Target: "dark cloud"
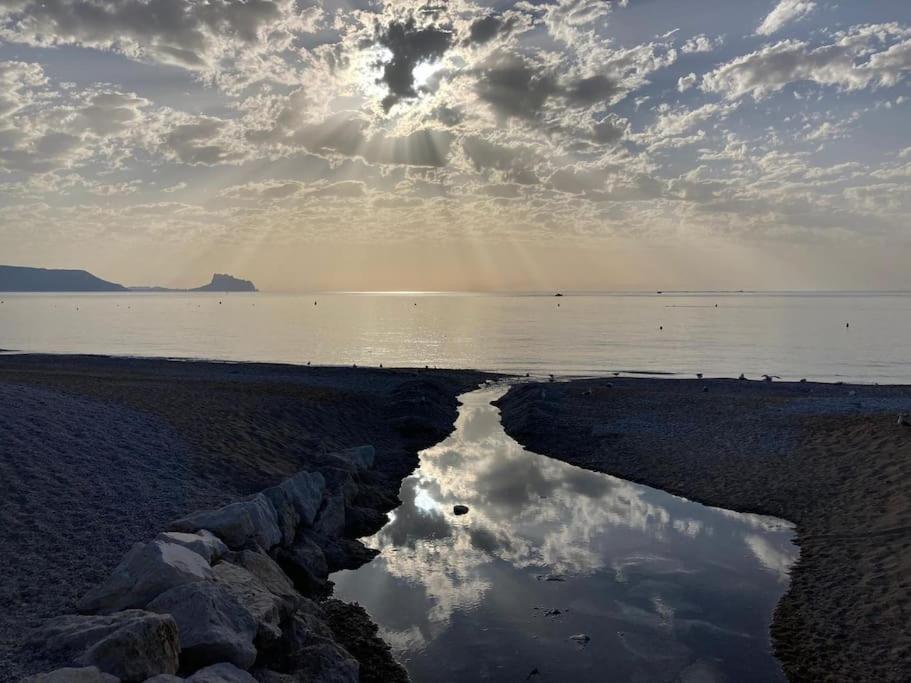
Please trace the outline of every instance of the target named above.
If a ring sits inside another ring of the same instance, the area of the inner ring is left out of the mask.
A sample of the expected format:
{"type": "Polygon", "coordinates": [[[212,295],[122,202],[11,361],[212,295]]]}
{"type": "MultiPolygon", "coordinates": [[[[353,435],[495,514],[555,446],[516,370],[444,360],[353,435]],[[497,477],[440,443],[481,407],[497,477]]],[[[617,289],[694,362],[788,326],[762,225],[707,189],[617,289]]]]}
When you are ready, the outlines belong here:
{"type": "Polygon", "coordinates": [[[609,118],[592,125],[592,140],[598,144],[607,145],[613,145],[620,141],[625,135],[627,128],[627,123],[620,119],[609,118]]]}
{"type": "Polygon", "coordinates": [[[477,170],[493,169],[504,173],[506,178],[515,183],[527,185],[536,184],[538,179],[533,169],[535,159],[533,152],[525,148],[513,148],[490,142],[482,138],[473,136],[466,136],[462,141],[462,146],[466,156],[477,170]]]}
{"type": "Polygon", "coordinates": [[[219,0],[212,2],[188,2],[184,0],[108,0],[104,2],[89,0],[21,0],[0,3],[6,7],[5,23],[13,40],[41,44],[71,43],[116,48],[126,41],[135,43],[142,54],[194,68],[206,64],[217,42],[226,38],[246,43],[258,42],[263,28],[280,18],[288,0],[219,0]]]}
{"type": "Polygon", "coordinates": [[[566,99],[573,105],[588,106],[601,102],[607,101],[619,92],[619,87],[616,81],[602,75],[597,75],[576,81],[567,88],[565,94],[566,99]]]}
{"type": "Polygon", "coordinates": [[[514,18],[504,19],[496,15],[492,14],[476,20],[469,26],[469,35],[462,43],[466,45],[473,44],[484,44],[491,41],[500,34],[506,34],[514,27],[516,22],[514,18]]]}
{"type": "Polygon", "coordinates": [[[504,118],[513,117],[530,120],[539,118],[548,99],[559,92],[555,79],[546,70],[513,53],[499,52],[488,59],[482,66],[476,88],[478,97],[492,106],[498,115],[504,118]]]}
{"type": "Polygon", "coordinates": [[[170,129],[162,141],[161,150],[169,156],[183,163],[194,165],[213,165],[237,161],[242,155],[228,148],[218,140],[226,124],[220,119],[201,117],[191,123],[179,124],[170,129]]]}
{"type": "Polygon", "coordinates": [[[606,102],[619,92],[619,86],[615,81],[603,75],[598,75],[562,82],[550,67],[538,64],[522,55],[501,51],[488,58],[478,71],[477,94],[480,99],[488,103],[501,118],[515,117],[529,121],[540,120],[550,98],[560,98],[568,107],[586,107],[602,102],[606,102]]]}
{"type": "Polygon", "coordinates": [[[435,61],[442,57],[451,44],[452,32],[448,27],[429,26],[418,28],[414,19],[411,18],[404,22],[392,21],[377,34],[377,43],[389,49],[392,55],[390,60],[382,64],[383,76],[378,80],[389,88],[389,93],[383,100],[383,107],[387,111],[398,102],[403,99],[418,97],[415,87],[414,69],[421,63],[435,61]]]}

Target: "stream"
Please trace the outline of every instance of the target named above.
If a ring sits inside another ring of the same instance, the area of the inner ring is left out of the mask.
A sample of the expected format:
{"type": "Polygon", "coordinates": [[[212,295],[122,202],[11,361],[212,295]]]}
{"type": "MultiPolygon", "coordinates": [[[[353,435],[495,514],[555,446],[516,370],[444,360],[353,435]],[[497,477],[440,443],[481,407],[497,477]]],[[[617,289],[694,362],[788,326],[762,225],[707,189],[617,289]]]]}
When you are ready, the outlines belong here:
{"type": "Polygon", "coordinates": [[[526,450],[503,432],[498,409],[489,404],[508,390],[500,384],[465,393],[454,432],[442,442],[422,452],[418,469],[402,482],[400,507],[390,513],[390,523],[364,542],[382,553],[361,569],[332,574],[337,598],[363,604],[415,682],[482,681],[772,681],[785,679],[771,648],[769,629],[775,605],[788,587],[788,569],[797,556],[792,525],[779,519],[712,508],[611,476],[584,470],[526,450]],[[454,515],[454,505],[468,505],[468,514],[454,515]]]}

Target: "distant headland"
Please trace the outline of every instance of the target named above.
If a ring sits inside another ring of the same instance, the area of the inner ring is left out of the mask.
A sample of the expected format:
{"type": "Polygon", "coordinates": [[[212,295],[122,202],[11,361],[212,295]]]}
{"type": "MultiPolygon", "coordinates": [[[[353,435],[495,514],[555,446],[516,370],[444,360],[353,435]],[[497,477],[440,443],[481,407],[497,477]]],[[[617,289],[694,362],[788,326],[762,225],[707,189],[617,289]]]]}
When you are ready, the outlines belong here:
{"type": "Polygon", "coordinates": [[[193,289],[175,289],[160,287],[128,287],[104,280],[84,270],[50,269],[0,265],[0,292],[254,292],[258,291],[251,281],[237,278],[227,274],[215,273],[208,284],[193,289]]]}

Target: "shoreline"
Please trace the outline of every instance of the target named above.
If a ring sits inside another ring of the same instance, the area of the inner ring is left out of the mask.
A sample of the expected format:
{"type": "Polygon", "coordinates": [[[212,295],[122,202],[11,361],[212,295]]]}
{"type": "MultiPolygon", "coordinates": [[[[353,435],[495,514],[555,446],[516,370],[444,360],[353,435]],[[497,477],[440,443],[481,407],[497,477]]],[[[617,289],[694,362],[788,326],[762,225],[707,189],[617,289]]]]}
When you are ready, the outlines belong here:
{"type": "Polygon", "coordinates": [[[777,606],[770,630],[775,652],[790,680],[906,680],[911,673],[911,645],[908,568],[911,564],[911,428],[897,426],[897,414],[911,409],[911,386],[636,378],[614,378],[517,385],[499,402],[505,431],[527,448],[565,462],[658,488],[710,506],[777,517],[795,523],[800,556],[792,570],[789,589],[777,606]]]}
{"type": "MultiPolygon", "coordinates": [[[[0,503],[0,536],[10,562],[0,588],[0,677],[5,680],[47,669],[47,663],[25,649],[28,634],[52,617],[72,612],[89,589],[102,583],[134,542],[149,541],[178,517],[228,504],[276,484],[303,469],[323,471],[327,454],[363,444],[373,445],[377,455],[360,505],[365,513],[339,539],[370,534],[385,522],[385,512],[397,505],[399,484],[418,464],[418,452],[448,435],[457,414],[457,396],[493,376],[469,371],[384,370],[100,357],[33,355],[0,356],[0,431],[0,474],[8,493],[0,503]]],[[[369,619],[352,607],[332,604],[330,624],[371,666],[392,661],[372,633],[369,619]]],[[[348,543],[334,562],[360,564],[372,557],[359,544],[348,543]]]]}

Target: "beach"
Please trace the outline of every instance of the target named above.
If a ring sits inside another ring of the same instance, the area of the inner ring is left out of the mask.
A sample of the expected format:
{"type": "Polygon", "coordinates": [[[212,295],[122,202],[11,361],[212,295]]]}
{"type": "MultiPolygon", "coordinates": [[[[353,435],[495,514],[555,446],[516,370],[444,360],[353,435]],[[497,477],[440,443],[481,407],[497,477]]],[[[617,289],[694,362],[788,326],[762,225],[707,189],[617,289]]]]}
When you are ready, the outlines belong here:
{"type": "Polygon", "coordinates": [[[739,511],[772,515],[795,522],[801,557],[791,571],[790,589],[777,607],[771,629],[774,648],[790,680],[907,680],[911,668],[911,642],[909,590],[911,559],[911,427],[898,425],[897,415],[911,409],[910,387],[724,380],[621,378],[516,385],[499,403],[506,432],[529,449],[586,468],[646,484],[707,504],[739,511]]]}
{"type": "Polygon", "coordinates": [[[485,374],[472,372],[293,367],[280,365],[189,362],[82,356],[0,355],[0,476],[5,494],[0,501],[0,543],[4,549],[0,566],[0,680],[11,680],[46,667],[22,647],[30,632],[51,617],[74,611],[75,604],[90,588],[103,581],[133,543],[150,540],[172,520],[197,510],[219,507],[270,486],[303,469],[310,469],[321,454],[352,446],[373,444],[377,455],[371,482],[387,495],[377,505],[384,509],[394,505],[400,481],[417,465],[417,452],[446,436],[456,416],[456,396],[484,381],[485,374]]]}
{"type": "MultiPolygon", "coordinates": [[[[133,543],[151,539],[177,517],[239,500],[302,470],[324,467],[324,454],[369,443],[377,450],[370,482],[376,514],[356,536],[370,535],[386,520],[381,514],[395,506],[401,481],[418,465],[418,452],[445,439],[456,417],[457,396],[488,380],[510,378],[471,371],[322,367],[79,356],[0,355],[0,475],[6,494],[0,501],[0,541],[4,547],[0,593],[0,677],[5,680],[48,668],[37,653],[23,647],[31,631],[51,617],[70,612],[86,591],[103,581],[133,543]]],[[[911,559],[911,428],[897,425],[897,415],[911,409],[910,387],[724,380],[697,380],[618,377],[560,382],[519,381],[497,404],[507,433],[532,451],[584,468],[604,472],[716,507],[775,516],[795,523],[801,553],[770,629],[775,651],[789,680],[906,680],[911,649],[908,573],[911,559]]],[[[363,612],[327,602],[333,630],[360,644],[373,627],[363,612]]],[[[393,663],[375,643],[358,652],[363,680],[381,680],[393,663]]],[[[371,558],[354,553],[352,567],[371,558]]]]}

